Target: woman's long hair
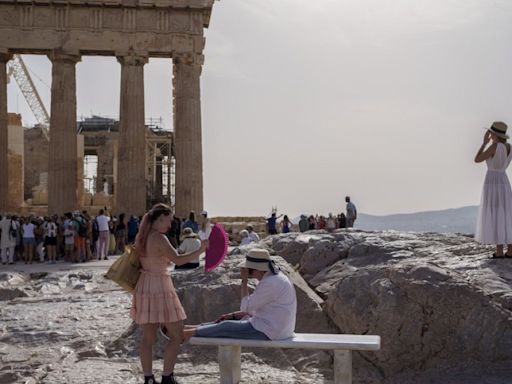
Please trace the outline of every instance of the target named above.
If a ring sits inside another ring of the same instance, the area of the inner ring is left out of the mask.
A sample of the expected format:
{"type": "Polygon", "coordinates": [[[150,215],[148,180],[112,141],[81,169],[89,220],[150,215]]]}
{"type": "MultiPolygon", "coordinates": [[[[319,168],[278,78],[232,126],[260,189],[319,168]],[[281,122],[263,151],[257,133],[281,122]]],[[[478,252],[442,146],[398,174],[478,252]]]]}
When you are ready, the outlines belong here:
{"type": "Polygon", "coordinates": [[[172,211],[170,207],[164,204],[157,204],[143,216],[142,221],[140,225],[138,233],[135,240],[135,251],[139,257],[146,257],[146,248],[148,236],[150,232],[152,226],[155,221],[162,215],[168,215],[172,213],[172,211]]]}

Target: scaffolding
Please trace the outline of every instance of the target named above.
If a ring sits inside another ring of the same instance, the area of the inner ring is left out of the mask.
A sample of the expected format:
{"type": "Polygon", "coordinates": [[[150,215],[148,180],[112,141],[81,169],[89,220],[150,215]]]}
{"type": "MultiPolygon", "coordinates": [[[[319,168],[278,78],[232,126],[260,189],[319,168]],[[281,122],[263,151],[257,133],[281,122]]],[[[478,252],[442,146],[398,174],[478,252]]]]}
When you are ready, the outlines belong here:
{"type": "Polygon", "coordinates": [[[173,132],[157,129],[148,129],[146,136],[146,163],[147,197],[149,206],[158,202],[163,202],[174,207],[175,185],[175,164],[173,146],[173,132]]]}

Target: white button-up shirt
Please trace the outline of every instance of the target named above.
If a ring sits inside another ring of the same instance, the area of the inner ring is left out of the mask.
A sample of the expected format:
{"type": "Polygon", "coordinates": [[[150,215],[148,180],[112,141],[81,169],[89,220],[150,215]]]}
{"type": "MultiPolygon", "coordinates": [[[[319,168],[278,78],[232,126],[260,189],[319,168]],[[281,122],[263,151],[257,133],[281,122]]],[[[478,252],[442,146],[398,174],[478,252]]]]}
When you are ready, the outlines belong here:
{"type": "Polygon", "coordinates": [[[257,286],[252,294],[242,299],[241,306],[241,311],[250,313],[251,316],[249,320],[254,328],[263,333],[272,340],[278,340],[292,337],[294,333],[296,320],[297,302],[295,288],[286,275],[281,272],[275,275],[270,272],[267,272],[257,286]]]}

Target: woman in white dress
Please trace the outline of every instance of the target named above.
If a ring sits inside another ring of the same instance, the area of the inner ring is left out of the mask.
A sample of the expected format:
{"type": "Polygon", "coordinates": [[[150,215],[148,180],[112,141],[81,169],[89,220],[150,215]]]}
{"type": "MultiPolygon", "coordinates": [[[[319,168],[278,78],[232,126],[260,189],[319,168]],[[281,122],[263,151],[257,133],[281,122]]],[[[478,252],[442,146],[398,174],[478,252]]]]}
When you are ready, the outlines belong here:
{"type": "Polygon", "coordinates": [[[476,230],[475,239],[482,244],[496,245],[496,251],[492,257],[499,258],[512,257],[512,189],[506,171],[512,159],[511,145],[506,140],[510,137],[506,134],[507,126],[504,122],[494,122],[484,135],[483,143],[474,159],[476,163],[486,161],[488,169],[486,175],[483,189],[476,230]],[[504,254],[504,247],[507,243],[507,253],[504,254]]]}

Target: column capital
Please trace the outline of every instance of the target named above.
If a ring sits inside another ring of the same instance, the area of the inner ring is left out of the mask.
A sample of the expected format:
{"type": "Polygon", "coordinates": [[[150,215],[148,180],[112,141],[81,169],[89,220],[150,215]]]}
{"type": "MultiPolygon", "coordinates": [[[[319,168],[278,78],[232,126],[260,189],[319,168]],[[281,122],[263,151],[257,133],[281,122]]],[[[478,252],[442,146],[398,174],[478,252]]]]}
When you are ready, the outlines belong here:
{"type": "Polygon", "coordinates": [[[116,56],[118,61],[121,65],[128,66],[141,66],[145,65],[148,61],[148,56],[149,56],[147,52],[140,52],[130,51],[128,52],[116,52],[116,56]]]}
{"type": "Polygon", "coordinates": [[[48,54],[48,58],[53,62],[67,62],[76,63],[81,61],[81,56],[78,51],[68,51],[56,50],[48,54]]]}
{"type": "Polygon", "coordinates": [[[9,50],[4,48],[0,48],[0,61],[1,63],[5,63],[12,59],[12,54],[9,50]]]}
{"type": "Polygon", "coordinates": [[[175,64],[184,64],[196,66],[202,66],[204,63],[204,55],[200,54],[188,53],[173,53],[172,56],[174,65],[175,64]]]}

